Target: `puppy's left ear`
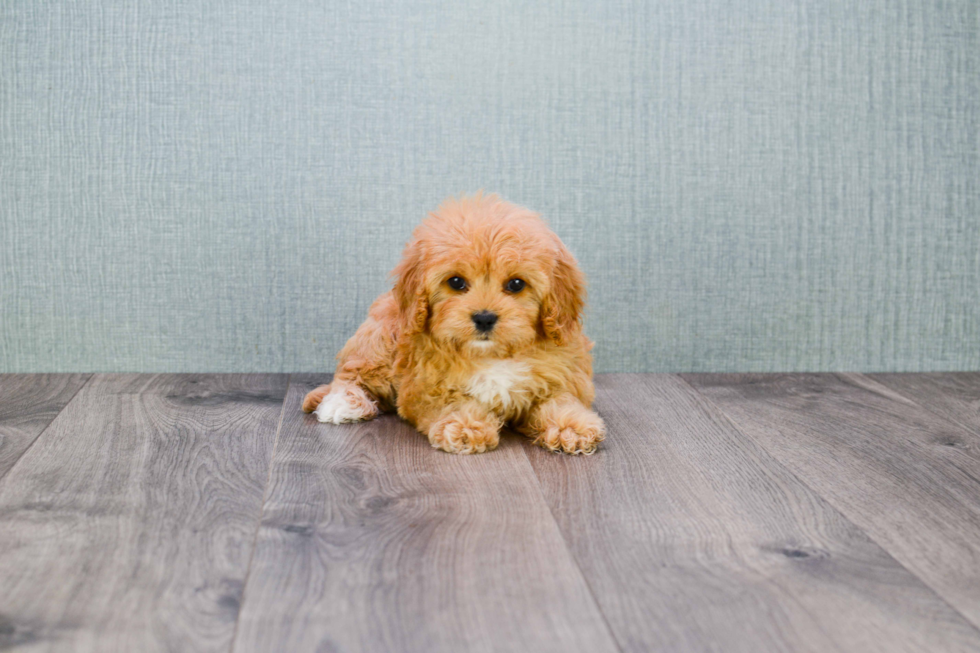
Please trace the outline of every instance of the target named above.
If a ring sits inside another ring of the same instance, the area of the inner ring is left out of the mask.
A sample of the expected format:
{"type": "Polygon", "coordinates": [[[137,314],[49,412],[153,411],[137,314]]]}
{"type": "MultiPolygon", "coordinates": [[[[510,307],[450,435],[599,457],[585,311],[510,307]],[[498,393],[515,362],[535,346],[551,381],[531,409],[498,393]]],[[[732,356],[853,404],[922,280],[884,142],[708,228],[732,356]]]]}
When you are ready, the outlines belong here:
{"type": "Polygon", "coordinates": [[[429,306],[428,299],[424,284],[424,266],[421,249],[417,240],[412,241],[406,246],[401,260],[392,272],[395,279],[393,290],[394,297],[398,303],[404,329],[406,333],[418,333],[425,330],[429,314],[429,306]]]}
{"type": "Polygon", "coordinates": [[[573,334],[581,330],[580,318],[584,307],[586,294],[584,277],[574,257],[561,241],[555,236],[557,251],[556,259],[551,278],[551,291],[543,300],[540,313],[541,326],[544,334],[560,346],[566,344],[573,334]]]}

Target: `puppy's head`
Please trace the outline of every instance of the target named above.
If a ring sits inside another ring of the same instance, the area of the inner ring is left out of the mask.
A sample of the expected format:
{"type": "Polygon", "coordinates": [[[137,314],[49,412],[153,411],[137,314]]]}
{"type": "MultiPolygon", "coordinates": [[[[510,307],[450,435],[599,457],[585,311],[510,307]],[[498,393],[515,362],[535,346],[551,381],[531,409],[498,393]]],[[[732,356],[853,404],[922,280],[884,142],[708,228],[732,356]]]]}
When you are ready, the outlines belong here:
{"type": "Polygon", "coordinates": [[[416,229],[396,270],[394,292],[400,306],[405,331],[427,334],[442,345],[453,347],[465,356],[504,356],[544,338],[562,346],[580,327],[579,319],[584,303],[584,279],[572,254],[536,214],[491,195],[449,199],[416,229]]]}

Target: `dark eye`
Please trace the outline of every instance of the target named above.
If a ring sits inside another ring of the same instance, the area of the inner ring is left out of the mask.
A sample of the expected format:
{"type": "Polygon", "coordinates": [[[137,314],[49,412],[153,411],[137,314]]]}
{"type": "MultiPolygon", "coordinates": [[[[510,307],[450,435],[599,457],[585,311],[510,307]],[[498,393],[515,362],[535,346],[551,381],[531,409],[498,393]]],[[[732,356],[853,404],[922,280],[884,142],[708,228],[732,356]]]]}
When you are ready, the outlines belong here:
{"type": "Polygon", "coordinates": [[[447,284],[453,289],[459,291],[465,290],[467,285],[465,279],[458,276],[454,276],[447,280],[447,284]]]}
{"type": "Polygon", "coordinates": [[[525,285],[526,285],[524,280],[517,278],[508,281],[505,285],[505,289],[509,292],[513,293],[517,293],[524,289],[525,285]]]}

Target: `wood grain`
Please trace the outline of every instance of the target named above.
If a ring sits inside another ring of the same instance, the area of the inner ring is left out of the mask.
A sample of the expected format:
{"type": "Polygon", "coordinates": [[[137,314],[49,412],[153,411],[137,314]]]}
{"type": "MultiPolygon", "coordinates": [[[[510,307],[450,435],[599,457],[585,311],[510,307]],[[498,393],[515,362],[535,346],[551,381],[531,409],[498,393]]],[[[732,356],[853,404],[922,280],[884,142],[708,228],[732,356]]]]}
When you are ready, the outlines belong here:
{"type": "Polygon", "coordinates": [[[85,383],[90,376],[83,374],[0,374],[0,478],[2,478],[85,383]]]}
{"type": "Polygon", "coordinates": [[[301,397],[325,378],[293,376],[271,475],[270,488],[240,617],[234,651],[613,651],[617,650],[547,508],[522,450],[526,443],[515,437],[504,437],[499,449],[486,455],[456,456],[435,450],[410,427],[391,415],[357,425],[327,426],[300,412],[301,397]]]}
{"type": "Polygon", "coordinates": [[[974,434],[925,410],[894,390],[862,375],[693,375],[685,377],[731,417],[738,428],[806,482],[976,625],[980,625],[980,442],[974,434]]]}
{"type": "Polygon", "coordinates": [[[927,410],[961,426],[980,437],[980,373],[923,373],[921,374],[873,374],[868,376],[878,382],[902,394],[927,410]]]}
{"type": "Polygon", "coordinates": [[[610,434],[599,453],[590,459],[571,458],[533,449],[527,451],[554,515],[623,651],[976,651],[980,645],[980,632],[838,512],[757,445],[740,434],[723,415],[676,375],[605,375],[597,378],[597,409],[607,422],[610,434]]]}
{"type": "Polygon", "coordinates": [[[95,375],[0,483],[0,647],[20,647],[24,650],[123,651],[229,651],[287,382],[283,375],[95,375]]]}

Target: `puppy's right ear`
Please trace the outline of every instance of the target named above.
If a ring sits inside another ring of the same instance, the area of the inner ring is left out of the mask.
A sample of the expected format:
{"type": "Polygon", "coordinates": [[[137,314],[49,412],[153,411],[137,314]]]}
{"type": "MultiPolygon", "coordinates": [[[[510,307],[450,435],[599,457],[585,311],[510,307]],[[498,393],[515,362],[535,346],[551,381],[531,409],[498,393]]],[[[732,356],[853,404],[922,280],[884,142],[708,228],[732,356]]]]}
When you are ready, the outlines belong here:
{"type": "Polygon", "coordinates": [[[421,249],[417,240],[413,239],[405,248],[402,259],[392,272],[395,279],[393,290],[394,297],[398,303],[405,333],[418,333],[425,330],[429,314],[429,305],[424,283],[424,268],[421,249]]]}

